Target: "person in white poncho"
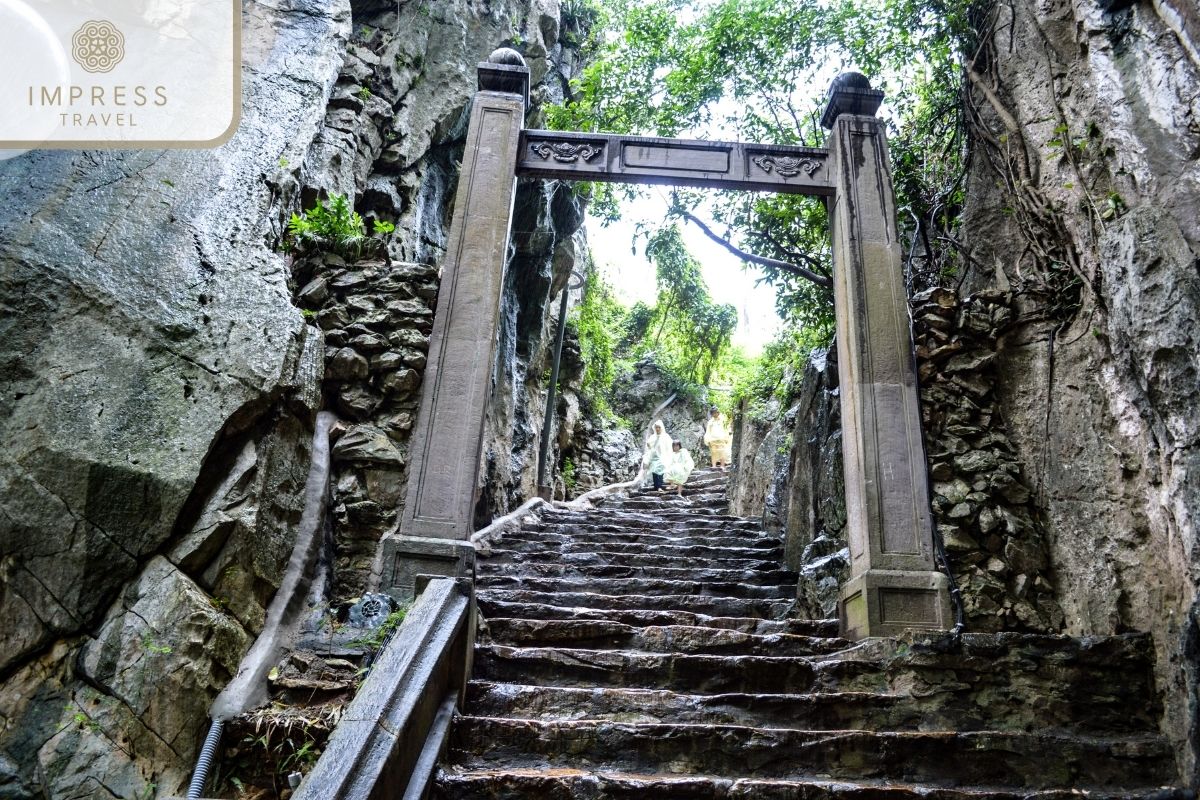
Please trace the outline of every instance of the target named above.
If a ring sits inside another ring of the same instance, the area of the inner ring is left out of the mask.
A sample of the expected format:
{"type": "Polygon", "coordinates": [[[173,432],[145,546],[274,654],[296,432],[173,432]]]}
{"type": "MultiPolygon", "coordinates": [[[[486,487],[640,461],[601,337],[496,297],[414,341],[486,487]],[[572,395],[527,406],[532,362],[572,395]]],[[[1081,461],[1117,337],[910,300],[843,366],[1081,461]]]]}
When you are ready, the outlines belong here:
{"type": "Polygon", "coordinates": [[[661,490],[665,487],[664,478],[668,462],[672,455],[671,446],[672,441],[670,436],[666,433],[664,423],[660,420],[656,420],[653,425],[653,430],[646,442],[641,465],[651,474],[654,490],[661,490]]]}
{"type": "Polygon", "coordinates": [[[681,497],[683,488],[695,466],[694,460],[687,449],[683,448],[680,441],[673,441],[672,446],[672,453],[666,465],[665,477],[669,488],[677,488],[677,493],[681,497]]]}

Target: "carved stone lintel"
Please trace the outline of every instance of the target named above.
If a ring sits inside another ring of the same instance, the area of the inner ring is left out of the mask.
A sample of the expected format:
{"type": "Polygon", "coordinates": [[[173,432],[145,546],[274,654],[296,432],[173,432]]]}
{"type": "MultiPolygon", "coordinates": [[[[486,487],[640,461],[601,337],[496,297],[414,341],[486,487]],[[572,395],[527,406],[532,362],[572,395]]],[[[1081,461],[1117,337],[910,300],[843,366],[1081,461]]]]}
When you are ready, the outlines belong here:
{"type": "Polygon", "coordinates": [[[821,166],[821,161],[811,158],[771,155],[760,155],[752,159],[755,164],[769,174],[773,169],[781,176],[787,178],[795,177],[802,172],[811,177],[821,166]]]}
{"type": "Polygon", "coordinates": [[[603,152],[603,145],[598,146],[588,143],[577,144],[568,142],[557,142],[541,141],[530,144],[530,150],[544,160],[552,158],[558,163],[573,163],[582,158],[584,162],[589,162],[595,158],[603,152]]]}

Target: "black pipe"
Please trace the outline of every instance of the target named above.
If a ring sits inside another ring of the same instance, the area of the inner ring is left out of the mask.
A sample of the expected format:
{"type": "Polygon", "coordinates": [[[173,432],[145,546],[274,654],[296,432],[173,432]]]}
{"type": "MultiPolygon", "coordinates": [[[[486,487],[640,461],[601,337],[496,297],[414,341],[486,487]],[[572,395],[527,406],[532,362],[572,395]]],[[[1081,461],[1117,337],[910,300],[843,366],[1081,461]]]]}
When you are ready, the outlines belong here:
{"type": "Polygon", "coordinates": [[[218,719],[214,719],[207,734],[198,759],[187,793],[187,800],[197,800],[202,797],[207,782],[210,769],[216,755],[216,751],[220,741],[224,722],[218,719]]]}

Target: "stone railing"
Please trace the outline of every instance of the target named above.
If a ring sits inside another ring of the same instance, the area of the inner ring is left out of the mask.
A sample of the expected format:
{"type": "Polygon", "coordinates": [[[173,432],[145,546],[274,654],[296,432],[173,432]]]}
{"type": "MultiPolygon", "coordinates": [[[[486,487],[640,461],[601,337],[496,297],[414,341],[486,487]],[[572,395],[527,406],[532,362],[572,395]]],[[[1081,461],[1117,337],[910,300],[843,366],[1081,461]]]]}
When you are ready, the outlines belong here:
{"type": "Polygon", "coordinates": [[[474,626],[474,606],[470,579],[431,578],[418,595],[403,624],[381,652],[355,699],[351,702],[317,763],[298,788],[292,800],[378,800],[382,798],[423,798],[434,773],[455,708],[460,701],[469,669],[474,626]]]}

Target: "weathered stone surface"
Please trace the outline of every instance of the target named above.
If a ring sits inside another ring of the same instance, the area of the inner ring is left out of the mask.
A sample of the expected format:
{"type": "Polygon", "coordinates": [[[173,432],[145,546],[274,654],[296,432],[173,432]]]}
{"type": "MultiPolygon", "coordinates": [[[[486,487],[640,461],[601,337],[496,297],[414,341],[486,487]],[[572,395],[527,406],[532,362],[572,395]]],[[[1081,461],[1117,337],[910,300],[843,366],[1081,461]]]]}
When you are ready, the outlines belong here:
{"type": "MultiPolygon", "coordinates": [[[[534,181],[518,183],[512,214],[513,254],[508,263],[503,291],[493,393],[486,419],[478,501],[475,510],[476,528],[513,509],[537,493],[537,454],[546,401],[542,376],[549,374],[557,328],[559,303],[553,302],[568,281],[587,244],[581,230],[583,205],[567,183],[534,181]]],[[[562,430],[563,397],[579,383],[583,369],[580,361],[573,370],[570,347],[564,347],[564,364],[560,384],[557,427],[562,430]]],[[[553,441],[550,448],[551,464],[561,464],[560,450],[553,441]]]]}
{"type": "Polygon", "coordinates": [[[328,379],[352,381],[366,378],[369,373],[369,367],[367,359],[358,350],[348,346],[337,350],[327,365],[325,374],[328,379]]]}
{"type": "MultiPolygon", "coordinates": [[[[975,91],[982,123],[1027,154],[1031,179],[1020,191],[1057,216],[1049,242],[1073,260],[1084,283],[1077,313],[1047,310],[1034,293],[1021,299],[1006,333],[997,386],[998,404],[1045,520],[1053,593],[1073,634],[1152,629],[1159,643],[1157,671],[1170,698],[1167,715],[1186,773],[1196,780],[1198,678],[1193,664],[1195,645],[1197,459],[1195,455],[1196,256],[1200,251],[1200,162],[1195,157],[1200,140],[1195,121],[1200,73],[1200,34],[1193,5],[1170,0],[1148,4],[1103,4],[1066,0],[1048,4],[1024,4],[988,41],[997,100],[1012,116],[1007,126],[975,91]],[[1057,138],[1086,151],[1077,162],[1047,143],[1057,138]]],[[[967,293],[981,288],[1020,289],[1019,273],[1034,267],[1038,257],[1026,249],[1028,223],[1002,214],[1010,198],[983,159],[968,174],[963,239],[970,249],[972,266],[962,277],[967,293]]]]}
{"type": "MultiPolygon", "coordinates": [[[[402,347],[406,369],[422,369],[437,271],[427,264],[395,268],[405,279],[396,296],[353,305],[343,296],[357,286],[380,285],[331,255],[328,274],[314,275],[276,251],[287,216],[323,191],[349,194],[366,216],[397,222],[393,246],[401,256],[433,262],[444,247],[446,191],[453,181],[455,119],[474,86],[473,65],[518,28],[544,61],[558,58],[562,44],[546,42],[539,19],[557,16],[557,6],[510,3],[481,15],[462,1],[356,8],[353,25],[348,4],[305,0],[285,7],[251,2],[245,13],[246,105],[240,133],[217,152],[36,152],[0,163],[0,184],[11,204],[0,215],[0,260],[5,262],[0,370],[6,384],[0,403],[9,445],[0,459],[0,572],[5,589],[0,598],[0,671],[16,674],[34,653],[60,654],[54,640],[98,631],[106,610],[157,553],[165,553],[199,587],[253,632],[278,580],[296,513],[292,486],[308,461],[306,430],[320,398],[322,344],[291,303],[293,290],[336,349],[383,336],[387,349],[402,347]],[[367,181],[368,173],[397,163],[376,158],[394,146],[405,171],[367,181]],[[371,102],[348,102],[345,77],[374,93],[371,102]],[[355,325],[395,325],[395,335],[355,325]],[[391,191],[364,194],[363,187],[383,185],[391,191]]],[[[138,796],[145,787],[122,780],[127,767],[150,783],[160,764],[190,764],[198,742],[180,740],[178,753],[141,745],[132,761],[120,752],[122,735],[145,736],[116,700],[102,700],[115,726],[108,738],[64,731],[49,747],[56,752],[80,751],[76,764],[43,788],[25,738],[51,735],[10,721],[0,735],[0,761],[17,765],[15,782],[52,795],[95,796],[85,769],[108,776],[120,796],[138,796]]],[[[388,433],[411,430],[412,397],[391,396],[389,408],[375,388],[326,387],[326,401],[366,420],[378,410],[399,421],[388,433]]],[[[386,469],[359,482],[377,499],[396,508],[398,472],[386,469]]],[[[75,692],[75,677],[64,674],[64,692],[75,692]]],[[[347,375],[360,380],[357,359],[347,375]]]]}
{"type": "Polygon", "coordinates": [[[778,585],[792,595],[795,576],[778,569],[783,543],[756,522],[713,512],[723,506],[718,476],[700,473],[690,503],[647,492],[613,497],[592,511],[543,507],[517,529],[498,534],[476,566],[483,626],[462,717],[456,718],[435,798],[610,798],[653,797],[904,798],[1060,800],[1083,789],[1098,797],[1183,799],[1185,792],[1164,787],[1175,781],[1173,754],[1155,727],[1161,710],[1150,671],[1154,643],[1145,635],[1088,639],[1018,634],[916,635],[851,644],[831,637],[836,623],[769,617],[775,610],[757,599],[763,586],[778,585]],[[502,584],[539,585],[537,591],[485,588],[502,584]]]}
{"type": "Polygon", "coordinates": [[[730,479],[731,511],[737,515],[760,516],[768,530],[781,530],[784,534],[786,563],[810,579],[800,582],[800,606],[805,614],[819,619],[835,615],[838,592],[848,573],[848,557],[831,557],[846,547],[846,523],[836,356],[833,350],[814,352],[803,373],[794,382],[794,397],[784,410],[773,399],[764,409],[752,414],[748,405],[743,407],[734,425],[734,466],[730,479]]]}
{"type": "Polygon", "coordinates": [[[137,580],[129,586],[109,612],[95,639],[90,640],[81,651],[78,669],[90,684],[104,687],[146,726],[174,749],[186,751],[199,732],[195,723],[205,718],[209,705],[235,671],[251,639],[234,618],[219,608],[203,590],[161,556],[151,561],[137,580]]]}
{"type": "MultiPolygon", "coordinates": [[[[114,599],[153,557],[190,528],[188,499],[224,479],[220,453],[244,437],[259,440],[281,418],[311,424],[312,375],[305,357],[304,322],[292,304],[283,257],[269,248],[297,188],[279,165],[282,155],[300,160],[312,142],[323,113],[325,94],[336,76],[350,17],[340,4],[305,0],[294,13],[261,3],[247,6],[245,22],[246,105],[238,135],[217,151],[35,151],[0,163],[0,186],[9,202],[0,214],[0,260],[6,265],[0,300],[6,310],[0,325],[0,370],[5,382],[0,408],[6,445],[0,463],[0,534],[5,590],[0,598],[0,665],[10,671],[60,638],[93,631],[114,599]]],[[[146,737],[139,724],[119,702],[99,694],[104,737],[72,725],[58,733],[15,721],[0,734],[0,750],[46,744],[42,756],[18,759],[22,780],[54,796],[96,796],[95,775],[107,775],[122,796],[136,796],[158,768],[191,760],[203,719],[193,719],[174,752],[122,743],[146,737]],[[34,776],[40,757],[62,765],[34,776]]],[[[68,697],[88,692],[68,672],[61,679],[68,697]]],[[[273,525],[286,536],[287,510],[269,510],[273,525]]]]}
{"type": "Polygon", "coordinates": [[[402,452],[391,440],[384,431],[372,425],[361,424],[352,426],[336,442],[332,451],[332,457],[335,462],[343,462],[400,467],[404,465],[405,460],[402,452]]]}
{"type": "Polygon", "coordinates": [[[914,301],[915,330],[918,351],[929,350],[938,337],[947,336],[960,354],[941,365],[930,355],[922,359],[922,410],[933,483],[933,511],[956,577],[963,586],[964,612],[968,629],[1058,631],[1062,624],[1057,605],[1044,591],[1035,591],[1035,605],[1016,605],[1030,591],[1031,575],[1038,577],[1046,570],[1045,532],[1029,503],[1032,497],[994,393],[998,377],[997,347],[993,331],[978,332],[961,327],[962,308],[970,308],[975,317],[998,320],[1013,299],[1003,292],[983,292],[962,299],[948,290],[940,290],[935,303],[927,291],[914,301]],[[927,320],[940,318],[946,324],[934,327],[927,320]],[[987,595],[978,591],[986,585],[987,595]]]}
{"type": "MultiPolygon", "coordinates": [[[[512,768],[447,772],[439,778],[445,797],[463,800],[571,800],[584,797],[597,800],[649,797],[677,800],[857,800],[1070,800],[1072,790],[994,790],[943,788],[889,780],[885,787],[874,781],[861,783],[821,778],[808,778],[795,780],[627,774],[614,772],[596,773],[564,767],[553,771],[512,768]]],[[[1156,790],[1134,791],[1122,790],[1115,792],[1090,792],[1088,796],[1097,800],[1185,800],[1188,796],[1184,790],[1156,790]]]]}

